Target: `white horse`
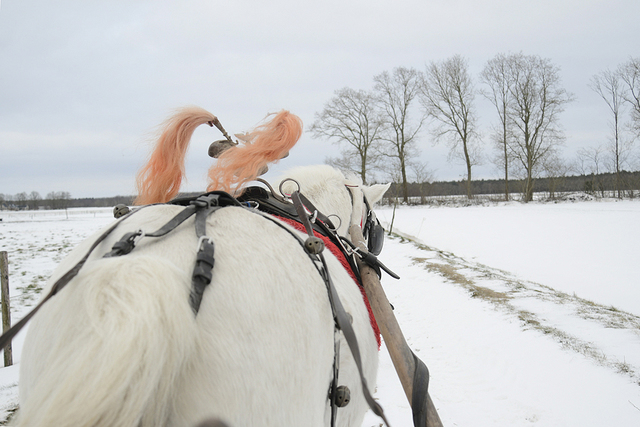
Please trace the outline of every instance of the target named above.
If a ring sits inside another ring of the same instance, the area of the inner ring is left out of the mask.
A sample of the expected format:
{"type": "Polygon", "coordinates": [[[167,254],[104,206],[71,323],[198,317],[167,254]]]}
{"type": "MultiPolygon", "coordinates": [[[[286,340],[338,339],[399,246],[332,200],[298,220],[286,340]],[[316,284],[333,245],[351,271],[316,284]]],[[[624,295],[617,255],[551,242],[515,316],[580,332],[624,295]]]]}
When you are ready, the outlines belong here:
{"type": "MultiPolygon", "coordinates": [[[[206,288],[197,316],[189,305],[191,279],[197,247],[193,216],[163,238],[143,238],[131,253],[118,257],[102,258],[125,233],[138,230],[155,231],[182,210],[181,206],[157,204],[118,220],[119,224],[92,253],[77,275],[33,317],[23,349],[20,372],[20,408],[17,426],[127,426],[195,426],[207,419],[218,418],[231,427],[278,426],[329,426],[331,409],[328,395],[333,374],[335,335],[340,341],[339,385],[349,386],[352,402],[337,411],[338,426],[359,426],[368,407],[363,398],[359,376],[342,334],[334,335],[334,322],[325,282],[298,242],[284,229],[248,208],[232,206],[217,210],[207,218],[207,234],[215,244],[215,262],[211,284],[206,288]]],[[[301,167],[283,175],[299,182],[301,191],[323,214],[339,217],[339,234],[345,235],[350,224],[362,222],[364,194],[372,204],[381,198],[388,186],[363,186],[329,166],[301,167]]],[[[366,380],[373,391],[377,368],[378,346],[360,289],[335,256],[325,249],[328,270],[357,335],[366,380]]],[[[80,244],[58,267],[44,292],[82,258],[102,231],[80,244]]],[[[305,234],[283,225],[304,238],[305,234]]]]}

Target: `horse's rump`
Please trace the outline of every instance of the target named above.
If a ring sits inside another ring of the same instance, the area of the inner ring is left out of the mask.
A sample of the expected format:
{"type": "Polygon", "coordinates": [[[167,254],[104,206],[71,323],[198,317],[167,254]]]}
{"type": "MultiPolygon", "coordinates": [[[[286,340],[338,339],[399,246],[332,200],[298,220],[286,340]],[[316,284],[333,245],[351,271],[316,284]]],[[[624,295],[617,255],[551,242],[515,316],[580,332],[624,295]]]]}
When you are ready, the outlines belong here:
{"type": "MultiPolygon", "coordinates": [[[[325,425],[329,412],[327,395],[332,374],[334,351],[334,325],[325,285],[312,262],[293,236],[271,221],[240,207],[226,207],[212,213],[207,222],[207,234],[215,243],[215,265],[211,284],[207,287],[198,315],[194,316],[188,301],[197,242],[192,218],[162,239],[144,238],[130,254],[110,259],[99,258],[126,232],[141,229],[154,231],[182,208],[172,206],[152,206],[124,220],[96,251],[78,276],[35,317],[23,354],[23,366],[29,366],[29,372],[21,372],[21,406],[27,409],[32,402],[48,401],[45,395],[57,395],[45,411],[30,409],[29,414],[41,413],[44,421],[59,420],[50,414],[76,414],[68,424],[63,418],[57,425],[92,426],[113,425],[114,406],[123,406],[139,413],[116,425],[159,425],[192,426],[210,416],[218,416],[233,426],[264,426],[325,425]],[[78,393],[92,375],[95,379],[94,397],[78,393]],[[58,387],[60,383],[71,390],[66,398],[58,387]],[[49,374],[54,363],[56,373],[49,374]]],[[[362,351],[367,377],[374,379],[377,366],[377,345],[359,289],[332,254],[325,253],[330,272],[347,312],[351,313],[362,351]]],[[[342,344],[339,382],[350,387],[353,401],[340,412],[346,426],[364,413],[360,381],[346,345],[342,344]]],[[[24,425],[39,425],[27,418],[24,425]]],[[[78,249],[70,257],[83,256],[78,249]]]]}
{"type": "MultiPolygon", "coordinates": [[[[366,409],[361,379],[342,333],[336,330],[325,281],[295,235],[306,239],[307,235],[240,206],[219,208],[208,216],[206,234],[215,244],[215,265],[196,316],[189,302],[201,224],[196,233],[193,216],[162,238],[142,237],[128,255],[102,258],[124,234],[135,231],[156,232],[184,207],[156,204],[126,217],[95,249],[76,277],[70,281],[35,315],[26,338],[21,363],[19,424],[31,426],[170,426],[193,427],[205,419],[219,418],[233,427],[327,426],[330,418],[329,388],[334,376],[334,364],[339,365],[338,383],[351,389],[351,403],[338,411],[337,426],[360,425],[366,409]]],[[[228,190],[238,194],[270,164],[286,155],[301,135],[303,125],[297,117],[283,110],[249,134],[249,140],[224,152],[210,171],[211,190],[228,190]]],[[[187,108],[168,121],[146,165],[138,172],[138,204],[165,203],[177,195],[184,172],[184,158],[191,134],[198,125],[216,123],[217,118],[201,108],[187,108]]],[[[328,166],[292,170],[283,190],[297,186],[321,212],[338,217],[336,233],[345,237],[350,224],[360,224],[365,213],[362,197],[372,190],[371,204],[378,200],[389,186],[366,186],[346,181],[343,174],[328,166]]],[[[360,290],[334,255],[325,250],[327,268],[343,307],[351,316],[367,383],[373,387],[377,368],[377,344],[360,290]]],[[[73,278],[74,268],[102,233],[82,242],[59,266],[42,295],[46,295],[60,277],[73,278]]],[[[344,329],[347,316],[340,311],[340,323],[344,329]]]]}

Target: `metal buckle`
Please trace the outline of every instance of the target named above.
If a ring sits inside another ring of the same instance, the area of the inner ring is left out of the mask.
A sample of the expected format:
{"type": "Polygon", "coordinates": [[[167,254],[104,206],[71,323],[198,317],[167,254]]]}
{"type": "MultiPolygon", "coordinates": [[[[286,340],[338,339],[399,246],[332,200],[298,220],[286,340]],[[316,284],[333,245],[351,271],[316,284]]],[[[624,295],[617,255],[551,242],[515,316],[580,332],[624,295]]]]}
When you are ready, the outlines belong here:
{"type": "Polygon", "coordinates": [[[134,245],[135,246],[142,238],[146,236],[146,234],[142,229],[138,229],[132,237],[131,241],[134,245]]]}
{"type": "Polygon", "coordinates": [[[196,251],[200,251],[202,248],[203,244],[205,240],[208,241],[209,244],[213,244],[213,240],[209,237],[205,235],[200,237],[197,244],[196,251]]]}

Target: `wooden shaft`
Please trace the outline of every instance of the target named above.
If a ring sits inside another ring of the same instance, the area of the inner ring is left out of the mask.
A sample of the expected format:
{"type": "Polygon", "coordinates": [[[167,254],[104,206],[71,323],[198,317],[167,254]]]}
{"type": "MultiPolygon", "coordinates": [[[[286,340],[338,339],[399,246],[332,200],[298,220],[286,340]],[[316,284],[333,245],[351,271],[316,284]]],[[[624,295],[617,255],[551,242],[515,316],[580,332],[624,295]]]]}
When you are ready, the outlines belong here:
{"type": "MultiPolygon", "coordinates": [[[[1,298],[3,333],[7,331],[11,327],[10,308],[9,282],[8,273],[8,257],[6,251],[0,251],[0,276],[1,298]]],[[[4,349],[4,367],[9,366],[13,364],[12,357],[12,346],[10,341],[4,349]]]]}
{"type": "MultiPolygon", "coordinates": [[[[409,403],[412,404],[414,374],[416,369],[414,355],[407,343],[376,273],[371,267],[357,258],[359,268],[364,288],[377,323],[409,403]]],[[[442,423],[430,397],[427,393],[427,423],[429,427],[442,427],[442,423]]],[[[367,250],[359,225],[352,225],[349,230],[353,242],[362,250],[367,250]]]]}

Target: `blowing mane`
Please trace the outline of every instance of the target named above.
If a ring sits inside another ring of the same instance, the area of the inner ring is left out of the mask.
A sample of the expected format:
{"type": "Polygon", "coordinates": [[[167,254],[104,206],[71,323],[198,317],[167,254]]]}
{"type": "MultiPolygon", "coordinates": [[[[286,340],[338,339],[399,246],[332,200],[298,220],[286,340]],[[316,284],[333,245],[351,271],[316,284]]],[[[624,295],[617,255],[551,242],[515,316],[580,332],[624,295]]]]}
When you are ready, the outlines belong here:
{"type": "MultiPolygon", "coordinates": [[[[257,178],[268,164],[276,162],[287,154],[299,139],[302,133],[302,122],[298,117],[284,110],[273,115],[271,119],[250,132],[242,143],[225,151],[208,171],[209,178],[208,191],[220,190],[232,193],[240,193],[246,183],[257,178]]],[[[218,119],[206,110],[198,107],[188,107],[182,109],[164,123],[162,134],[155,145],[148,161],[137,174],[136,183],[138,194],[134,204],[138,205],[167,202],[178,194],[182,180],[185,175],[185,155],[191,138],[196,128],[203,124],[211,124],[218,119]]]]}

